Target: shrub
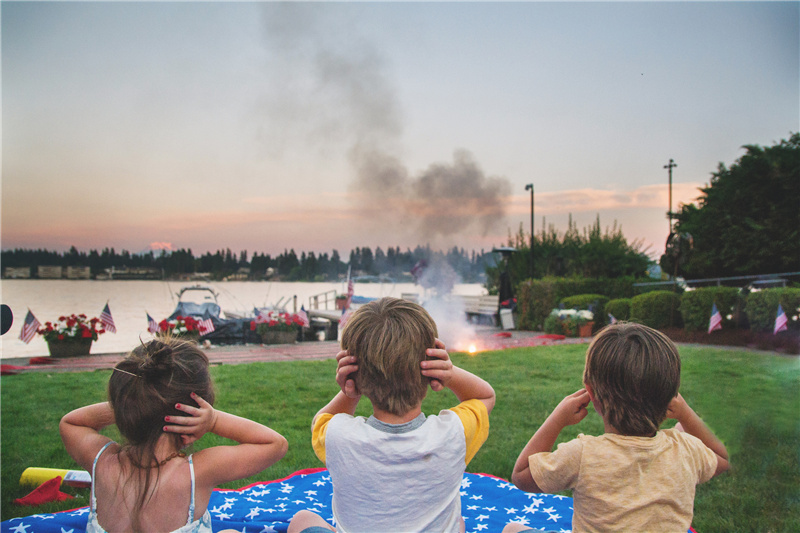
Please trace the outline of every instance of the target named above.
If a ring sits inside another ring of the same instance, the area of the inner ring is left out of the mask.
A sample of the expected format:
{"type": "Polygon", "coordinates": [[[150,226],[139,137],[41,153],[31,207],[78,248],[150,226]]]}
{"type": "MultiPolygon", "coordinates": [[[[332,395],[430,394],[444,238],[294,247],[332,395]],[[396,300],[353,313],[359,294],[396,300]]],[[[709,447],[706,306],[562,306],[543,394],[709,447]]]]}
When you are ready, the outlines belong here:
{"type": "Polygon", "coordinates": [[[564,335],[570,337],[577,337],[581,326],[590,323],[594,323],[595,316],[591,311],[568,309],[562,310],[554,309],[545,320],[544,327],[545,333],[564,335]]]}
{"type": "Polygon", "coordinates": [[[592,312],[594,316],[594,331],[602,328],[607,322],[605,311],[606,304],[610,300],[607,296],[596,294],[581,294],[564,298],[560,302],[564,309],[571,309],[588,310],[592,312]]]}
{"type": "MultiPolygon", "coordinates": [[[[519,284],[517,291],[519,314],[519,328],[525,330],[535,330],[543,328],[544,323],[551,311],[561,299],[577,295],[593,294],[613,298],[631,297],[634,292],[633,283],[637,280],[632,277],[608,278],[593,279],[589,278],[564,278],[547,277],[537,280],[527,280],[519,284]]],[[[603,324],[606,320],[605,314],[601,319],[603,324]]]]}
{"type": "Polygon", "coordinates": [[[609,314],[619,321],[626,321],[630,319],[631,302],[631,298],[620,298],[608,301],[605,307],[606,318],[608,314],[609,314]]]}
{"type": "Polygon", "coordinates": [[[529,280],[521,283],[518,293],[519,325],[519,329],[526,330],[541,330],[551,310],[557,306],[557,301],[554,282],[552,278],[541,280],[529,280]]]}
{"type": "Polygon", "coordinates": [[[681,324],[681,319],[679,311],[680,305],[680,296],[670,291],[665,291],[653,291],[633,297],[631,301],[631,312],[630,319],[631,321],[643,324],[655,329],[670,327],[674,326],[678,328],[681,324]]]}
{"type": "Polygon", "coordinates": [[[731,287],[723,287],[706,287],[686,292],[681,297],[680,310],[684,326],[687,331],[707,331],[711,314],[712,307],[715,303],[722,317],[722,328],[729,328],[736,327],[738,317],[742,308],[739,288],[731,287]]]}
{"type": "Polygon", "coordinates": [[[798,329],[797,317],[800,312],[800,289],[794,288],[776,288],[751,292],[746,298],[745,311],[750,322],[750,326],[753,331],[772,332],[774,327],[778,306],[780,304],[787,316],[789,329],[798,329]]]}

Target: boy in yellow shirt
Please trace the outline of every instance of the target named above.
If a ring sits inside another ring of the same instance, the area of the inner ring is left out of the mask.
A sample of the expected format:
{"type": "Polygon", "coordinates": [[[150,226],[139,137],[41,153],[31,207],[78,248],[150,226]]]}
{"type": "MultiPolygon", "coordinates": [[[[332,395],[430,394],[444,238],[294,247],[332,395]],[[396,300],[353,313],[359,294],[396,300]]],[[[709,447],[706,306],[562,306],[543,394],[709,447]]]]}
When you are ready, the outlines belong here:
{"type": "MultiPolygon", "coordinates": [[[[314,418],[312,425],[312,446],[329,470],[333,487],[332,509],[337,532],[386,532],[431,531],[456,533],[464,530],[459,492],[466,466],[487,438],[489,426],[488,417],[495,403],[495,391],[485,380],[453,365],[437,334],[436,324],[424,308],[412,302],[394,298],[384,298],[359,307],[348,321],[343,333],[336,378],[341,390],[314,418]],[[435,391],[449,388],[460,402],[457,406],[426,417],[420,407],[429,386],[435,391]],[[368,418],[353,416],[362,394],[370,400],[374,414],[368,418]]],[[[288,532],[323,532],[333,530],[322,518],[308,511],[300,511],[291,521],[288,532]]]]}

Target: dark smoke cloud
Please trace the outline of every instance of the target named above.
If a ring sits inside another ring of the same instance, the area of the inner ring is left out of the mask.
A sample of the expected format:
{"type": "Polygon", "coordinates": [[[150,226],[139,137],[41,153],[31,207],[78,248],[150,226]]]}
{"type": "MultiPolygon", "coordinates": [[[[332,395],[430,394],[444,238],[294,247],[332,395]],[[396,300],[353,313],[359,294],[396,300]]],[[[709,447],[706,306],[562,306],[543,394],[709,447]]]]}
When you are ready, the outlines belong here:
{"type": "Polygon", "coordinates": [[[370,223],[397,231],[408,232],[424,240],[461,234],[485,234],[492,229],[505,227],[505,205],[512,188],[505,178],[486,176],[472,155],[466,150],[455,151],[452,163],[435,163],[414,177],[400,158],[403,127],[401,107],[384,58],[370,43],[358,38],[355,24],[325,4],[281,4],[265,6],[265,25],[269,50],[274,52],[274,76],[284,81],[277,93],[268,94],[265,106],[275,137],[271,140],[284,151],[291,136],[305,145],[307,151],[325,155],[342,148],[346,150],[356,175],[348,188],[357,199],[354,208],[370,219],[370,223]]]}
{"type": "Polygon", "coordinates": [[[369,211],[373,212],[378,205],[384,211],[386,223],[410,224],[416,228],[416,233],[424,238],[441,237],[477,231],[484,236],[492,229],[504,227],[505,221],[505,203],[512,190],[508,180],[498,177],[487,177],[469,152],[465,150],[455,151],[453,163],[434,163],[417,177],[410,177],[408,171],[398,159],[374,150],[354,158],[357,174],[356,179],[351,187],[369,211]]]}

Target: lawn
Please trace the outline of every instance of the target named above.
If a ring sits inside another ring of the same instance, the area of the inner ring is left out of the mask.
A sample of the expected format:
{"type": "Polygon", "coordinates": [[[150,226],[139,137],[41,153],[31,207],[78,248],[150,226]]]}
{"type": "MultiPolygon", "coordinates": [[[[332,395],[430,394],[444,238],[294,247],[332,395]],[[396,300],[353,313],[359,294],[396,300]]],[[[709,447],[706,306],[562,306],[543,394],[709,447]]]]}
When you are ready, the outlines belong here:
{"type": "MultiPolygon", "coordinates": [[[[680,346],[683,364],[681,393],[728,447],[733,470],[697,488],[694,527],[701,533],[716,531],[800,531],[800,417],[800,358],[775,356],[746,351],[680,346]]],[[[108,370],[82,373],[25,374],[2,377],[0,416],[2,504],[0,515],[3,521],[17,516],[58,511],[88,505],[88,490],[64,488],[79,499],[32,508],[15,506],[12,501],[31,490],[18,486],[21,473],[27,467],[77,468],[61,446],[57,428],[60,417],[73,408],[105,399],[105,387],[109,374],[108,370]]],[[[474,356],[453,353],[453,362],[487,379],[496,389],[498,402],[492,414],[489,439],[467,469],[472,472],[484,472],[508,479],[519,451],[562,397],[580,388],[586,344],[491,351],[474,356]]],[[[283,434],[291,444],[285,459],[253,478],[225,486],[232,489],[256,481],[282,478],[298,469],[321,466],[310,447],[310,422],[313,415],[336,392],[334,360],[223,365],[212,369],[217,388],[217,408],[262,422],[283,434]]],[[[559,441],[571,439],[579,433],[601,434],[602,422],[593,410],[579,425],[565,429],[559,441]]],[[[422,408],[428,414],[455,404],[451,392],[430,393],[422,408]]],[[[209,434],[196,446],[203,447],[222,443],[222,439],[209,434]]],[[[366,399],[359,408],[359,414],[368,414],[366,399]]],[[[108,436],[118,437],[112,428],[108,436]]]]}

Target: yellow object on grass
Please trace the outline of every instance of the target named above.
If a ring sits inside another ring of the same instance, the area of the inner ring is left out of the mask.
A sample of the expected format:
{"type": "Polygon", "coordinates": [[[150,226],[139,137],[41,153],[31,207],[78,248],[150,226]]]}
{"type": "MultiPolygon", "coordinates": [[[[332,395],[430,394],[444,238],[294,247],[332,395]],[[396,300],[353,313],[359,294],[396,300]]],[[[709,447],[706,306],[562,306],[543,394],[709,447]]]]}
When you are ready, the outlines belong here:
{"type": "Polygon", "coordinates": [[[87,471],[36,467],[29,467],[24,470],[20,478],[20,486],[32,486],[37,487],[49,480],[60,476],[62,479],[62,485],[77,487],[91,487],[91,476],[87,471]]]}

